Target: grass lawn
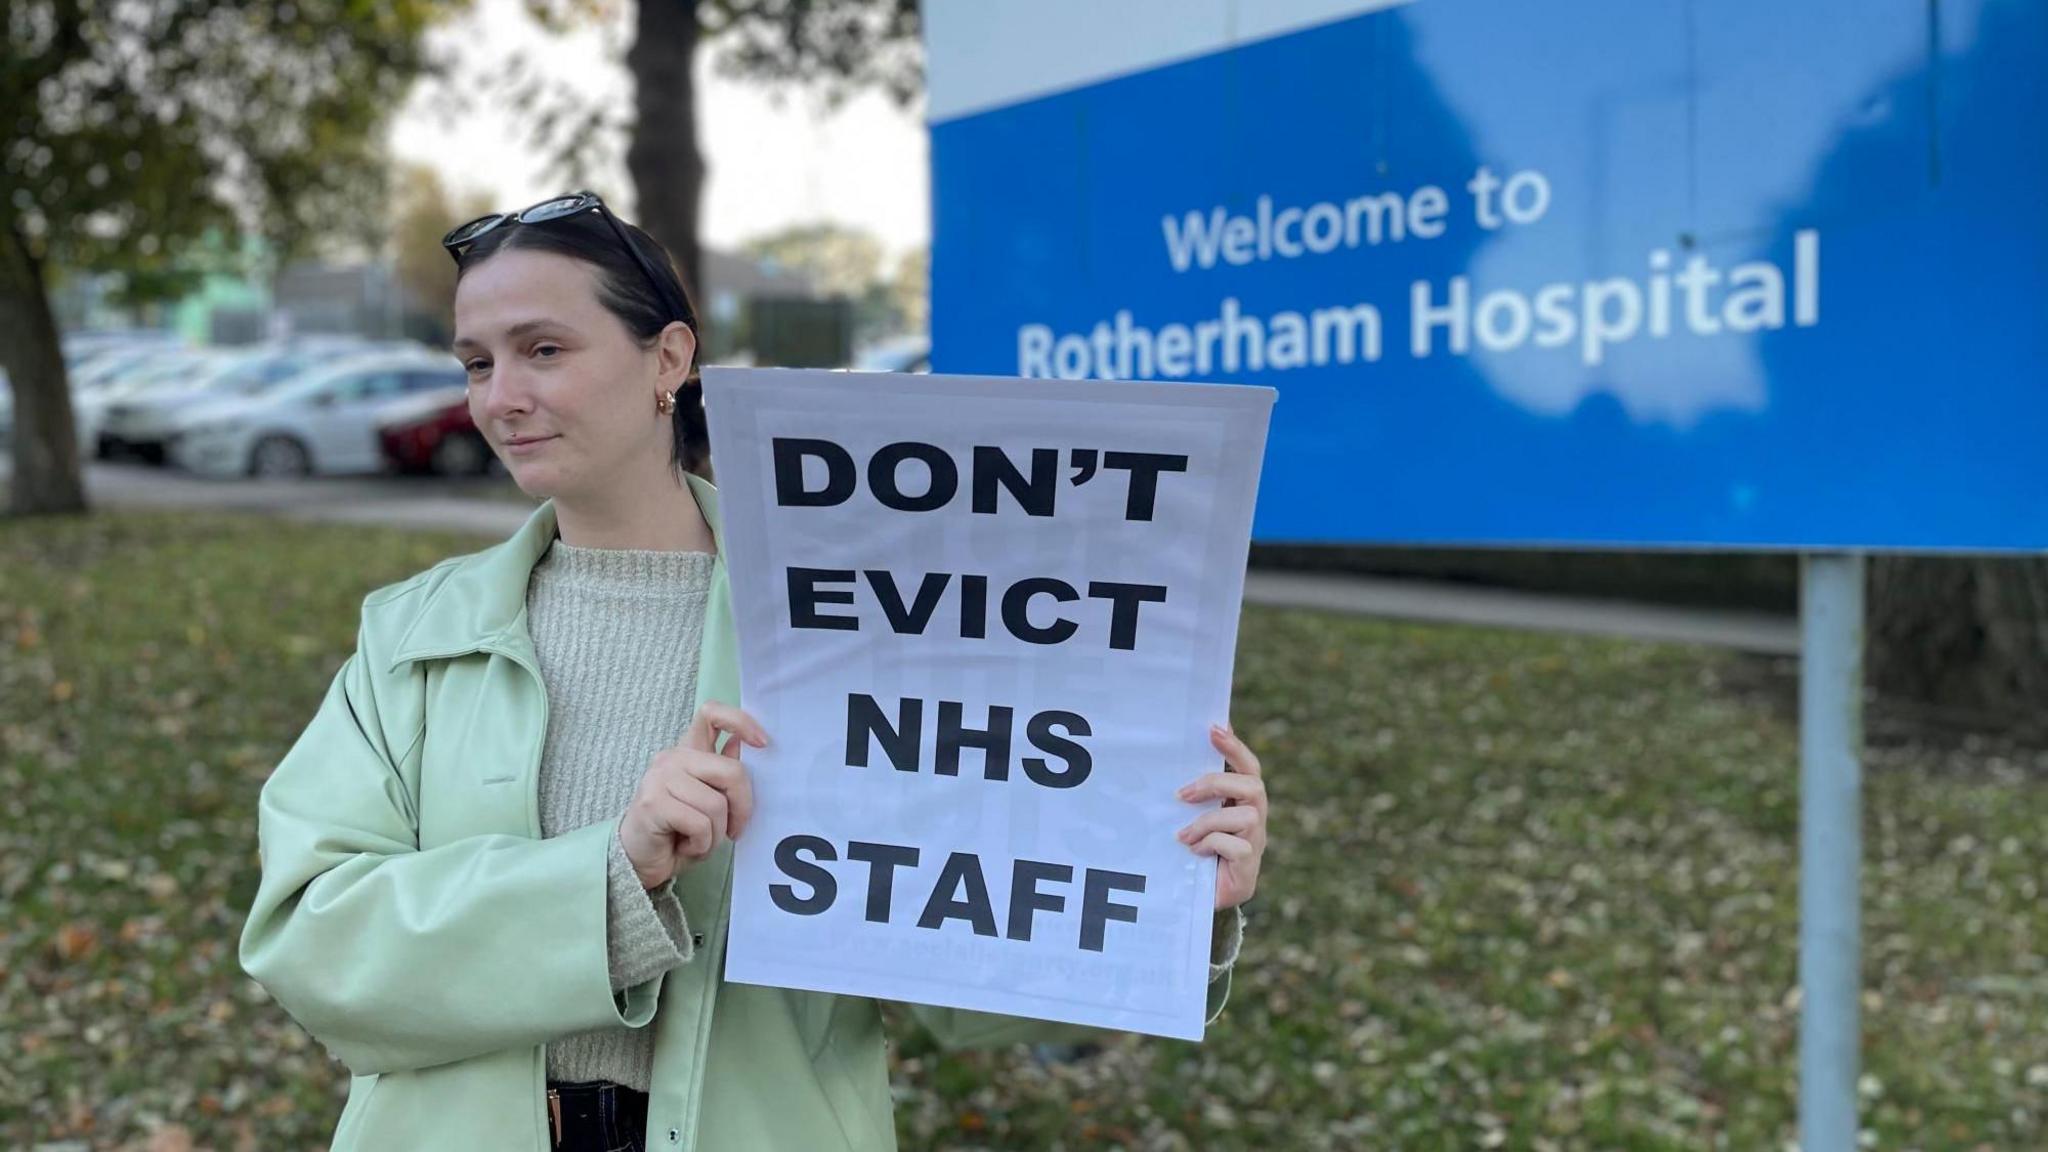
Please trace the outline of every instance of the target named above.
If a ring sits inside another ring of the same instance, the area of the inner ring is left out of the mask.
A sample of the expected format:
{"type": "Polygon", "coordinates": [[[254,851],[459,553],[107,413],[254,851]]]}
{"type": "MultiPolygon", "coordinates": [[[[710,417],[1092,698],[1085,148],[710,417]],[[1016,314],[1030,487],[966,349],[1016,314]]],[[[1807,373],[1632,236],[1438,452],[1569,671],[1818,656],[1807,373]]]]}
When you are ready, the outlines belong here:
{"type": "MultiPolygon", "coordinates": [[[[1403,625],[1255,608],[1244,618],[1234,721],[1270,765],[1275,839],[1229,1010],[1203,1046],[1127,1039],[1091,1060],[1045,1069],[1019,1052],[941,1057],[910,1035],[899,1046],[899,1126],[908,1149],[1783,1149],[1791,1138],[1796,1057],[1796,740],[1792,721],[1751,663],[1689,648],[1403,625]]],[[[304,1149],[323,1145],[342,1103],[346,1075],[236,968],[235,943],[256,879],[253,801],[266,773],[308,718],[353,638],[360,596],[476,543],[470,539],[245,518],[111,513],[83,521],[0,521],[0,1148],[126,1148],[304,1149]]],[[[1978,745],[1942,751],[1899,745],[1874,752],[1867,792],[1865,1115],[1877,1149],[2036,1150],[2048,1147],[2048,754],[1978,745]]]]}

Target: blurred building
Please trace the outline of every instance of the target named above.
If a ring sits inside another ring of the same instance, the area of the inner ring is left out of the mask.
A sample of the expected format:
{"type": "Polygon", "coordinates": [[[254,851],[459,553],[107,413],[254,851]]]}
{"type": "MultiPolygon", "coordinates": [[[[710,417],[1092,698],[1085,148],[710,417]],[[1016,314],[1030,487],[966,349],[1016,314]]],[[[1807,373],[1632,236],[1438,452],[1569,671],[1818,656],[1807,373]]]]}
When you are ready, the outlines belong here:
{"type": "Polygon", "coordinates": [[[273,284],[271,330],[276,334],[345,334],[397,339],[404,334],[407,305],[392,269],[387,265],[366,263],[339,265],[316,262],[298,262],[280,270],[273,284]]]}
{"type": "MultiPolygon", "coordinates": [[[[119,277],[85,276],[66,278],[52,295],[60,325],[67,329],[144,324],[171,328],[195,344],[231,345],[290,335],[337,334],[446,343],[446,322],[401,283],[394,268],[381,262],[294,261],[267,278],[268,254],[261,242],[251,242],[239,253],[218,252],[190,292],[176,300],[130,308],[118,304],[119,277]]],[[[696,294],[706,358],[795,365],[843,365],[851,360],[851,301],[821,293],[805,271],[733,252],[707,250],[703,257],[704,284],[696,294]]]]}
{"type": "Polygon", "coordinates": [[[253,235],[235,242],[215,232],[202,237],[180,260],[180,272],[190,277],[188,289],[173,299],[129,303],[123,296],[127,278],[119,273],[81,273],[65,270],[55,278],[49,293],[53,314],[61,330],[139,327],[170,329],[188,342],[221,345],[244,344],[263,338],[271,306],[267,272],[270,261],[268,245],[253,235]]]}
{"type": "MultiPolygon", "coordinates": [[[[816,302],[821,296],[809,276],[799,270],[778,265],[775,261],[760,259],[736,253],[707,249],[702,252],[702,284],[695,303],[704,327],[703,339],[706,359],[729,359],[742,350],[759,355],[755,346],[760,308],[766,302],[788,302],[791,308],[804,306],[796,302],[816,302]]],[[[770,316],[779,311],[770,303],[770,316]]]]}

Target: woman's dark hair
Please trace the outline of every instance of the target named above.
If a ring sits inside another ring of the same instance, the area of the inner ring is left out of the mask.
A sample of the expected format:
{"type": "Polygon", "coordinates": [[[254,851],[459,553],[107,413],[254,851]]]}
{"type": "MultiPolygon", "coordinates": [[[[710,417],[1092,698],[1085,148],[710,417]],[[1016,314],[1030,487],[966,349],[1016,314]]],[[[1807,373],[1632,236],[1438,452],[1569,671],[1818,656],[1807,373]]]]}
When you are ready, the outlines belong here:
{"type": "MultiPolygon", "coordinates": [[[[641,229],[620,219],[619,224],[676,299],[691,313],[676,317],[609,226],[590,211],[536,224],[507,223],[487,232],[465,251],[458,262],[457,279],[499,251],[523,249],[553,253],[580,260],[596,267],[599,302],[618,317],[641,346],[650,348],[671,321],[682,321],[701,337],[693,306],[667,250],[641,229]]],[[[672,462],[679,471],[702,472],[709,459],[710,448],[698,366],[695,356],[685,383],[675,392],[672,462]]]]}

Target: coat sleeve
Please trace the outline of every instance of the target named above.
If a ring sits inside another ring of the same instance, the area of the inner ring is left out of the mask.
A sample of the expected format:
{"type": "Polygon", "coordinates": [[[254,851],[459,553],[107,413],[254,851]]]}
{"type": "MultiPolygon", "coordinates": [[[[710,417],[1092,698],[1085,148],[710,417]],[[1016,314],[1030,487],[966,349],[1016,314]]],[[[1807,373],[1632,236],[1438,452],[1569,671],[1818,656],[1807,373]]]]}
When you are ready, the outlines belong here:
{"type": "Polygon", "coordinates": [[[642,1027],[654,1016],[663,974],[614,993],[607,950],[608,856],[618,817],[544,840],[493,833],[421,850],[414,801],[421,735],[395,751],[373,687],[374,663],[360,646],[336,675],[319,710],[262,788],[258,807],[259,887],[239,940],[239,962],[300,1024],[357,1075],[421,1068],[610,1026],[642,1027]]]}
{"type": "MultiPolygon", "coordinates": [[[[908,1005],[913,1017],[943,1047],[951,1050],[1000,1047],[1018,1043],[1099,1043],[1119,1034],[1110,1030],[1063,1023],[927,1005],[908,1005]]],[[[1213,1024],[1219,1018],[1230,992],[1232,972],[1243,936],[1242,910],[1232,909],[1228,914],[1218,913],[1214,948],[1221,955],[1211,963],[1204,1024],[1213,1024]]]]}

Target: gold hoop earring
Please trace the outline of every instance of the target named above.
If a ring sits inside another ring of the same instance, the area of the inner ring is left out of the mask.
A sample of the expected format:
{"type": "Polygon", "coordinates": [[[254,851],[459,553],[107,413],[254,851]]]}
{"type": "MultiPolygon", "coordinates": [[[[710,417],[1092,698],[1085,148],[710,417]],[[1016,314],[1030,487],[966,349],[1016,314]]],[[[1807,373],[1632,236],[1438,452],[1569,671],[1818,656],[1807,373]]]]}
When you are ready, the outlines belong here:
{"type": "Polygon", "coordinates": [[[675,391],[669,391],[657,395],[657,412],[662,415],[672,415],[675,409],[675,391]]]}

